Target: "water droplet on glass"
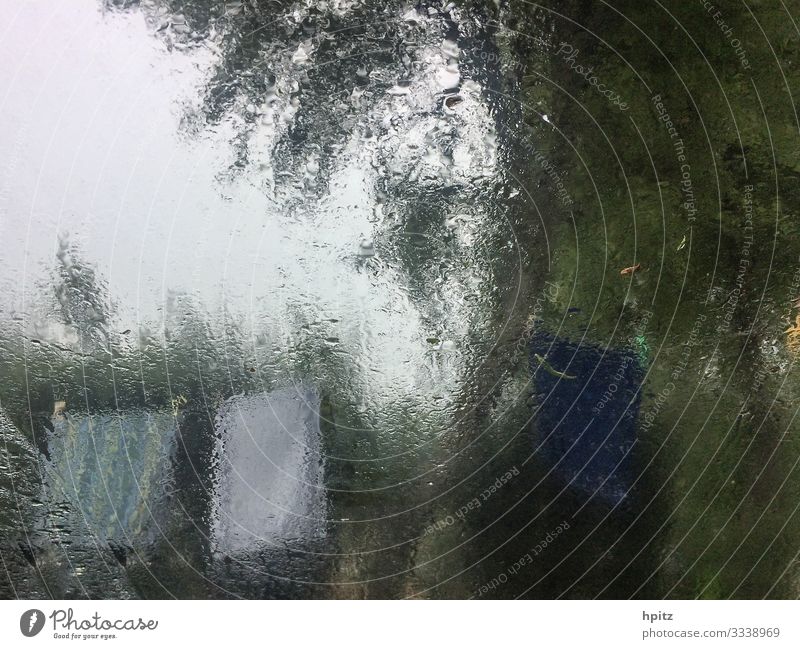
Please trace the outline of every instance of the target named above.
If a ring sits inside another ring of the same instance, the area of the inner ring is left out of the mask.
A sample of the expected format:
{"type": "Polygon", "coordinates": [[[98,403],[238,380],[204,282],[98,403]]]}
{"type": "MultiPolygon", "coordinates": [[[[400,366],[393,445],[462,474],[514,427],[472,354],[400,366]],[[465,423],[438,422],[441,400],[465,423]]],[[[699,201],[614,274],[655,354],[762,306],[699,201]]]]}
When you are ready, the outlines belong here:
{"type": "Polygon", "coordinates": [[[447,353],[455,351],[456,347],[454,341],[450,340],[443,340],[439,346],[438,351],[447,353]]]}
{"type": "Polygon", "coordinates": [[[298,47],[292,57],[292,62],[296,64],[301,65],[305,63],[309,60],[309,49],[302,42],[298,47]]]}
{"type": "Polygon", "coordinates": [[[458,59],[460,55],[460,51],[458,46],[453,40],[445,39],[442,44],[441,50],[443,54],[452,59],[458,59]]]}
{"type": "Polygon", "coordinates": [[[375,255],[375,251],[373,242],[371,239],[365,238],[360,242],[359,247],[359,256],[364,257],[371,257],[375,255]]]}
{"type": "Polygon", "coordinates": [[[402,82],[402,81],[397,84],[388,90],[387,93],[393,96],[400,96],[407,95],[411,92],[407,82],[402,82]]]}
{"type": "Polygon", "coordinates": [[[446,90],[450,89],[454,89],[458,87],[460,79],[460,72],[457,64],[453,63],[448,65],[437,73],[437,81],[442,88],[446,90]]]}
{"type": "Polygon", "coordinates": [[[403,14],[402,19],[403,21],[411,23],[419,23],[419,17],[415,8],[411,8],[403,14]]]}

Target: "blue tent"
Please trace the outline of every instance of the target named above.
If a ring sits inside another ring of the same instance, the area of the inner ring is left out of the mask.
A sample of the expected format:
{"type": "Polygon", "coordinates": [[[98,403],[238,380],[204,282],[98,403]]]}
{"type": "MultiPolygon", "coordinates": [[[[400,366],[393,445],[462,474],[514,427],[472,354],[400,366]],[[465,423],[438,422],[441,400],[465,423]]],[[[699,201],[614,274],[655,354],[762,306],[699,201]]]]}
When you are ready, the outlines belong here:
{"type": "Polygon", "coordinates": [[[533,424],[537,442],[536,456],[556,479],[594,501],[615,505],[625,498],[637,474],[631,451],[637,437],[637,419],[641,397],[640,387],[644,377],[641,361],[633,349],[611,350],[583,343],[579,345],[543,332],[535,332],[530,339],[530,362],[537,402],[533,424]]]}

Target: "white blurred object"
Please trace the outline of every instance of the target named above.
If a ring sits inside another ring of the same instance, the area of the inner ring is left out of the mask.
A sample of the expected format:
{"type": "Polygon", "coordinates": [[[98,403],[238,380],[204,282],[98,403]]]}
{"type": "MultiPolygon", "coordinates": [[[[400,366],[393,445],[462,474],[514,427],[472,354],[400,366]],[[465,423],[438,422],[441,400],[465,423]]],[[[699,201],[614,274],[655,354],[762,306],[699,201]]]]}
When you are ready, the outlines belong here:
{"type": "Polygon", "coordinates": [[[323,470],[320,444],[319,411],[320,400],[315,391],[307,388],[289,388],[268,393],[230,398],[219,411],[216,428],[219,434],[218,443],[217,485],[213,506],[213,538],[216,551],[237,552],[253,550],[264,544],[271,546],[292,539],[301,540],[323,536],[327,510],[323,487],[323,470]]]}

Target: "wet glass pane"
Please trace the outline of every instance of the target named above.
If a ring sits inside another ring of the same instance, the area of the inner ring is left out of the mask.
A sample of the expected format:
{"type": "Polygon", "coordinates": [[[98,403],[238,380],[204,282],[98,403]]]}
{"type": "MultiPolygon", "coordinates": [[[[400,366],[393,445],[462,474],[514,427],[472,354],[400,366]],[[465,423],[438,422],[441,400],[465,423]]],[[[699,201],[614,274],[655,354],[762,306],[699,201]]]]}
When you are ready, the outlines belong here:
{"type": "Polygon", "coordinates": [[[0,7],[0,419],[0,596],[7,598],[792,598],[800,596],[798,357],[800,350],[800,168],[798,164],[800,7],[788,2],[707,8],[704,3],[459,1],[410,4],[367,0],[76,0],[67,4],[33,0],[0,7]]]}

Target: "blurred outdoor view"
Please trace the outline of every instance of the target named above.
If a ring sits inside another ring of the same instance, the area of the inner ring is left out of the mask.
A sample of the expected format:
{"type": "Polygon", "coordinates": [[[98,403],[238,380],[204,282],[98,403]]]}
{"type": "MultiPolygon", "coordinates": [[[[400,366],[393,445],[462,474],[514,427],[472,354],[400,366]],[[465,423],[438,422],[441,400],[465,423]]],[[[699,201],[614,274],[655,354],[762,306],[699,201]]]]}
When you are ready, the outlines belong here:
{"type": "Polygon", "coordinates": [[[468,0],[405,3],[392,0],[1,0],[0,7],[0,459],[0,598],[800,598],[800,114],[800,2],[778,1],[468,0]]]}

